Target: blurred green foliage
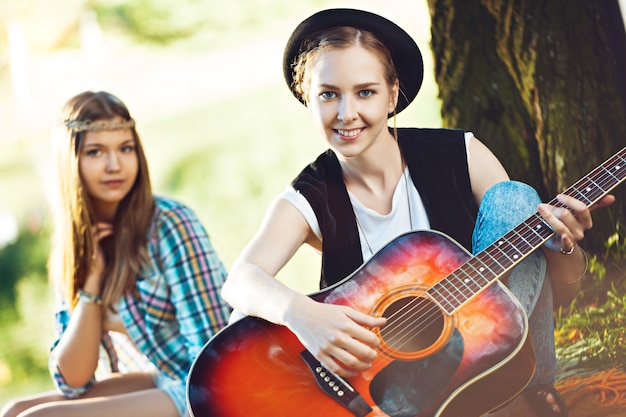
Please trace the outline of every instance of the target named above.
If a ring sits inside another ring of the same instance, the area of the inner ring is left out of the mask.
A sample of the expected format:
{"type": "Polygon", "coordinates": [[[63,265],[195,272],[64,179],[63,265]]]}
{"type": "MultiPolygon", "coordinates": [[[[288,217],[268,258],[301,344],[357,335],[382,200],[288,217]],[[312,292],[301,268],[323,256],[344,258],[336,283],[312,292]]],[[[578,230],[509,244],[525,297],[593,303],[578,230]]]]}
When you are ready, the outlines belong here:
{"type": "MultiPolygon", "coordinates": [[[[35,277],[40,280],[45,281],[47,270],[46,268],[49,244],[47,231],[31,231],[23,227],[14,241],[7,244],[0,249],[0,317],[6,318],[6,315],[16,313],[17,285],[21,278],[29,276],[35,277]]],[[[0,323],[7,323],[3,319],[0,323]]]]}
{"type": "Polygon", "coordinates": [[[47,279],[47,259],[49,248],[48,232],[39,228],[32,230],[22,227],[16,239],[0,248],[0,341],[0,387],[9,394],[15,390],[19,392],[20,387],[24,388],[26,382],[35,384],[39,381],[47,383],[49,390],[51,386],[46,364],[47,354],[47,346],[51,340],[50,294],[47,279]],[[47,328],[44,323],[50,324],[47,328]]]}
{"type": "Polygon", "coordinates": [[[92,1],[92,8],[97,14],[101,22],[107,26],[117,25],[130,33],[139,41],[165,44],[173,41],[190,37],[199,31],[206,19],[204,7],[205,2],[194,0],[178,0],[174,2],[166,0],[136,0],[122,2],[92,1]]]}
{"type": "MultiPolygon", "coordinates": [[[[50,287],[40,274],[32,273],[21,277],[17,285],[16,298],[11,309],[0,309],[0,360],[0,407],[6,401],[16,396],[54,389],[47,367],[48,349],[53,338],[52,301],[50,287]]],[[[21,247],[25,254],[30,252],[29,248],[21,247]]]]}
{"type": "Polygon", "coordinates": [[[117,27],[131,35],[134,39],[140,42],[164,45],[176,41],[193,37],[210,37],[218,41],[224,41],[227,37],[236,40],[263,31],[264,27],[272,25],[306,6],[320,6],[329,2],[320,0],[275,0],[271,1],[259,0],[233,1],[207,0],[178,0],[174,2],[167,0],[128,0],[124,1],[104,0],[91,0],[90,7],[96,12],[101,23],[109,27],[117,27]]]}

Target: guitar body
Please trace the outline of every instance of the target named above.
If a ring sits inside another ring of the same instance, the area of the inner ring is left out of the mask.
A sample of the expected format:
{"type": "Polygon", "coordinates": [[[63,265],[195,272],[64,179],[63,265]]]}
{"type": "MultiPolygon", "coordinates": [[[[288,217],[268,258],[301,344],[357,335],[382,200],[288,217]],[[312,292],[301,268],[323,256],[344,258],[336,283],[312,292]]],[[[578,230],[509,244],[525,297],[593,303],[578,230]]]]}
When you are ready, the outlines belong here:
{"type": "Polygon", "coordinates": [[[338,389],[340,396],[324,391],[314,375],[316,371],[303,358],[304,347],[289,329],[256,318],[246,317],[224,328],[205,345],[193,365],[188,382],[188,403],[193,417],[270,416],[274,417],[345,416],[432,417],[477,417],[506,403],[525,387],[534,373],[535,363],[524,311],[512,294],[497,280],[451,312],[431,295],[432,288],[472,257],[463,248],[443,234],[431,231],[419,231],[403,235],[391,242],[352,275],[339,283],[310,296],[317,301],[348,306],[372,315],[388,317],[388,323],[377,331],[382,343],[372,368],[344,381],[352,387],[358,399],[353,408],[340,400],[345,388],[338,389]]]}

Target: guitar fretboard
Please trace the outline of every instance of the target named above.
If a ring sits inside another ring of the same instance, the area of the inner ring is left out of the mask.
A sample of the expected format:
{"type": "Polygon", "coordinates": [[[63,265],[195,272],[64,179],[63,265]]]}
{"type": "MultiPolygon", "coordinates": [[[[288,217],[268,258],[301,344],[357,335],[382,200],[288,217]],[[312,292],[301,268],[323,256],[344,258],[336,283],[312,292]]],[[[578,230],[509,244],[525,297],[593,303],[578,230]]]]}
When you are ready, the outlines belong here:
{"type": "MultiPolygon", "coordinates": [[[[427,291],[441,306],[448,314],[452,314],[465,303],[493,283],[552,237],[554,233],[537,211],[531,216],[485,249],[473,257],[447,277],[427,291]]],[[[626,147],[625,147],[562,193],[576,198],[590,206],[606,195],[626,178],[626,147]]],[[[555,198],[548,203],[557,207],[565,207],[555,198]]]]}

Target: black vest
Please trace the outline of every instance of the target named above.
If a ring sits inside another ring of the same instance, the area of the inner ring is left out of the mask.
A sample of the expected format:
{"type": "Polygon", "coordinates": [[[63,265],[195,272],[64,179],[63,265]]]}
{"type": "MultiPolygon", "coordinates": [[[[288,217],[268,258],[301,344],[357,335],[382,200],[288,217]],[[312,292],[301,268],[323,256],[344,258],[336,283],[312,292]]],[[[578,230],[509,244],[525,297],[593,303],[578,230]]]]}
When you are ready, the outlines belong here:
{"type": "MultiPolygon", "coordinates": [[[[477,213],[477,206],[473,197],[470,184],[464,135],[463,130],[400,128],[398,132],[399,146],[408,167],[411,178],[422,200],[432,229],[446,233],[471,252],[471,239],[477,213]]],[[[301,172],[291,184],[310,202],[319,223],[322,236],[322,266],[320,288],[334,284],[351,274],[363,263],[362,252],[356,220],[343,178],[339,162],[333,151],[327,150],[301,172]]]]}

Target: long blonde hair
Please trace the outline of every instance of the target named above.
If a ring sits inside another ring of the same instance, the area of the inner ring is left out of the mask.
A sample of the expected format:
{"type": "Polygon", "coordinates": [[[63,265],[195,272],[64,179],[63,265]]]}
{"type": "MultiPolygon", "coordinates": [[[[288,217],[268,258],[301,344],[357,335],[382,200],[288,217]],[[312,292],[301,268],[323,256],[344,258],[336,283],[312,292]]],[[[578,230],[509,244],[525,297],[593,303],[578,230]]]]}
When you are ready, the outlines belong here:
{"type": "MultiPolygon", "coordinates": [[[[77,123],[110,120],[118,116],[127,121],[133,120],[125,104],[112,94],[102,91],[96,92],[86,91],[71,98],[63,107],[61,123],[56,128],[53,138],[53,150],[56,163],[57,178],[56,195],[53,201],[54,229],[49,267],[50,276],[54,283],[59,286],[64,297],[73,310],[76,304],[78,292],[84,285],[97,250],[94,246],[92,227],[96,221],[94,210],[81,178],[79,170],[79,151],[86,132],[73,128],[77,123]]],[[[136,129],[133,125],[130,129],[135,140],[138,163],[138,173],[133,187],[120,203],[115,216],[113,236],[102,240],[106,262],[101,291],[103,306],[113,309],[125,291],[134,291],[138,275],[148,260],[147,237],[154,210],[154,203],[146,158],[136,129]]]]}

